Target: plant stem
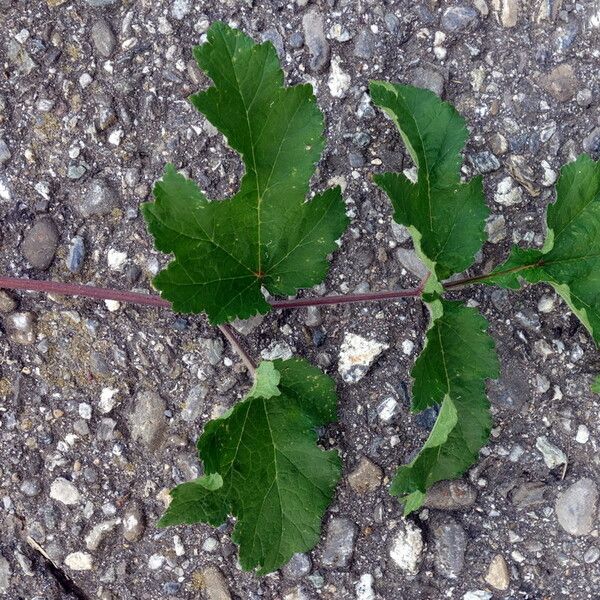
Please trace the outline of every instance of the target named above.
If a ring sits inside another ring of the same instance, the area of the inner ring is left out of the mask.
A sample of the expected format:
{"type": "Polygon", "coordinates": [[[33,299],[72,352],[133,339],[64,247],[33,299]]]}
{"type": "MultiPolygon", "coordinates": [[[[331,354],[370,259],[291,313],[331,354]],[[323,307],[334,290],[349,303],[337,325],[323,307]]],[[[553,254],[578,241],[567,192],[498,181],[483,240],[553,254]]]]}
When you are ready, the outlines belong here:
{"type": "Polygon", "coordinates": [[[451,289],[474,283],[480,283],[494,277],[511,274],[532,268],[537,267],[542,265],[544,261],[540,260],[536,262],[528,265],[521,265],[508,269],[504,271],[494,272],[472,277],[468,277],[447,282],[442,284],[444,289],[451,289]]]}
{"type": "MultiPolygon", "coordinates": [[[[88,285],[84,285],[7,277],[0,277],[0,289],[18,289],[28,291],[36,291],[61,295],[85,297],[103,300],[113,300],[141,305],[146,305],[163,308],[170,308],[171,303],[155,295],[150,294],[116,290],[88,285]]],[[[409,297],[418,297],[422,292],[424,281],[418,287],[401,290],[386,290],[382,291],[343,295],[336,295],[313,298],[307,298],[277,301],[271,302],[272,308],[281,309],[362,302],[391,300],[409,297]]]]}
{"type": "Polygon", "coordinates": [[[416,297],[421,295],[423,287],[419,287],[400,290],[391,290],[343,295],[334,295],[315,298],[307,298],[277,301],[271,301],[271,307],[278,309],[288,309],[312,306],[333,305],[362,302],[392,300],[408,297],[416,297]]]}
{"type": "Polygon", "coordinates": [[[0,277],[0,288],[9,289],[18,289],[28,291],[36,291],[71,296],[77,296],[103,300],[113,300],[143,305],[147,305],[166,308],[170,307],[170,303],[155,295],[116,290],[88,285],[71,284],[49,281],[25,279],[9,277],[0,277]]]}
{"type": "Polygon", "coordinates": [[[222,324],[217,326],[230,344],[240,357],[251,374],[254,379],[257,366],[253,359],[246,351],[231,327],[227,324],[222,324]]]}

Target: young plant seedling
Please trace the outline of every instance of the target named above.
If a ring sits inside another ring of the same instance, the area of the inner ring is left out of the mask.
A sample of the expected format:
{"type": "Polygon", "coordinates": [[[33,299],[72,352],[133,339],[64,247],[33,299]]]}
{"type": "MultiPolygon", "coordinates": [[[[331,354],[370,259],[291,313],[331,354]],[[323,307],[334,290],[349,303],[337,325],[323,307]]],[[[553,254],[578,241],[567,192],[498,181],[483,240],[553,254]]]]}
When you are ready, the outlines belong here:
{"type": "MultiPolygon", "coordinates": [[[[247,395],[223,416],[206,424],[197,445],[205,475],[172,489],[172,501],[159,525],[199,524],[222,525],[230,515],[237,517],[232,538],[239,546],[241,567],[263,574],[279,568],[296,553],[310,550],[319,540],[321,520],[331,500],[341,471],[339,455],[319,448],[316,429],[336,420],[337,402],[333,380],[301,358],[254,364],[226,323],[275,309],[421,296],[432,315],[424,346],[412,370],[412,410],[416,412],[439,405],[438,419],[422,449],[410,463],[399,468],[389,492],[401,498],[406,515],[420,508],[430,487],[438,481],[460,477],[476,460],[491,431],[491,416],[485,381],[499,376],[498,359],[483,316],[460,301],[445,299],[445,293],[476,283],[516,289],[527,283],[547,282],[561,295],[595,340],[600,344],[600,164],[584,155],[562,168],[554,203],[548,207],[546,244],[540,249],[514,247],[507,261],[488,274],[458,278],[470,266],[485,241],[484,224],[488,214],[480,176],[463,183],[460,176],[461,156],[468,134],[463,117],[430,91],[386,82],[371,83],[371,98],[395,123],[418,172],[415,181],[399,173],[376,174],[373,181],[390,196],[396,221],[409,229],[416,251],[430,272],[428,279],[415,289],[329,297],[266,301],[264,293],[287,296],[322,282],[328,270],[327,258],[348,224],[339,188],[332,188],[306,201],[310,179],[323,148],[323,121],[310,85],[287,87],[272,43],[257,44],[238,30],[216,22],[207,33],[208,42],[194,50],[195,58],[215,85],[190,99],[242,157],[246,170],[237,194],[222,201],[209,201],[194,183],[169,165],[154,190],[155,202],[143,204],[143,213],[157,248],[175,258],[153,281],[164,298],[71,284],[0,278],[0,287],[62,293],[172,307],[177,312],[205,313],[233,344],[255,379],[247,395]]],[[[600,394],[600,377],[591,386],[600,394]]]]}

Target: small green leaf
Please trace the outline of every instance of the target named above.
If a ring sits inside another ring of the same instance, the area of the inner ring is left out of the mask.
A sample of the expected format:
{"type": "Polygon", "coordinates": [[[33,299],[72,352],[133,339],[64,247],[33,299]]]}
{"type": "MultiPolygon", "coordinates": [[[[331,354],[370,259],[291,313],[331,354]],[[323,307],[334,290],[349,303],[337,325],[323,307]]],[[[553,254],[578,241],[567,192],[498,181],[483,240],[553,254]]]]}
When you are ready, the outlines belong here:
{"type": "Polygon", "coordinates": [[[253,390],[224,417],[209,422],[198,442],[199,455],[209,475],[193,482],[185,483],[172,490],[172,502],[160,524],[169,525],[205,522],[218,526],[231,514],[238,518],[231,538],[240,545],[240,564],[247,570],[257,569],[262,574],[275,570],[290,559],[294,553],[309,551],[319,540],[321,519],[331,499],[340,474],[340,460],[336,451],[323,451],[317,445],[316,427],[325,425],[335,418],[337,401],[332,380],[302,359],[262,363],[257,370],[257,382],[253,390]],[[205,477],[222,477],[222,487],[214,484],[210,490],[205,477]],[[274,382],[280,377],[279,387],[274,382]]]}
{"type": "Polygon", "coordinates": [[[241,154],[246,168],[239,191],[231,198],[223,201],[209,201],[194,182],[177,173],[172,165],[167,166],[163,178],[154,188],[155,202],[143,204],[142,211],[157,248],[176,257],[153,281],[163,297],[172,302],[174,311],[187,313],[206,312],[211,322],[215,324],[268,312],[270,308],[261,291],[262,286],[275,295],[294,295],[299,288],[315,286],[324,279],[328,269],[327,255],[337,249],[336,240],[343,234],[348,222],[339,187],[330,189],[305,203],[310,181],[323,148],[323,118],[310,85],[286,87],[275,49],[270,42],[257,45],[246,35],[221,23],[214,23],[207,33],[208,41],[195,49],[194,55],[199,65],[214,82],[214,86],[191,97],[191,101],[226,138],[230,146],[241,154]]]}
{"type": "Polygon", "coordinates": [[[592,392],[600,394],[600,375],[597,375],[590,388],[592,392]]]}
{"type": "Polygon", "coordinates": [[[273,362],[267,361],[263,361],[258,366],[256,370],[255,380],[252,388],[247,396],[250,397],[258,397],[269,398],[275,396],[279,396],[281,392],[278,387],[281,377],[279,371],[276,370],[273,362]]]}
{"type": "Polygon", "coordinates": [[[547,236],[542,250],[514,248],[507,262],[495,269],[490,277],[485,277],[484,284],[496,284],[510,288],[519,288],[523,280],[529,283],[547,282],[553,286],[592,335],[596,343],[600,345],[600,163],[583,154],[577,160],[563,167],[557,183],[557,200],[547,208],[547,236]]]}
{"type": "Polygon", "coordinates": [[[487,321],[474,309],[466,307],[459,302],[437,300],[431,304],[432,322],[427,334],[425,346],[417,360],[411,374],[414,378],[413,393],[413,410],[420,411],[434,404],[442,403],[435,425],[421,451],[411,463],[400,468],[392,483],[391,494],[404,496],[405,514],[416,510],[423,502],[426,490],[440,480],[458,478],[476,461],[481,447],[487,442],[491,426],[491,416],[485,386],[486,379],[499,377],[499,366],[492,339],[487,333],[487,321]]]}
{"type": "Polygon", "coordinates": [[[372,81],[370,89],[373,102],[384,110],[393,120],[418,171],[417,183],[413,183],[401,173],[386,173],[374,176],[374,180],[389,196],[394,208],[394,220],[408,227],[412,235],[416,251],[432,274],[427,283],[427,292],[442,292],[440,282],[453,274],[463,271],[471,265],[485,238],[484,227],[488,211],[483,193],[482,178],[478,176],[465,183],[461,183],[460,169],[462,162],[461,152],[468,136],[464,120],[450,104],[442,101],[431,91],[410,86],[372,81]]]}

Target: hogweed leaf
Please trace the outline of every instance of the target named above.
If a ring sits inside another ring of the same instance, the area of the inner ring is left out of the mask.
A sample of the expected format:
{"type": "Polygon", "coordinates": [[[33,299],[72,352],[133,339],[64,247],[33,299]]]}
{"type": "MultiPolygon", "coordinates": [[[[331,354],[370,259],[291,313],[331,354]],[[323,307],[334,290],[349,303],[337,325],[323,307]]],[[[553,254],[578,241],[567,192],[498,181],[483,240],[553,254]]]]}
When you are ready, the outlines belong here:
{"type": "Polygon", "coordinates": [[[592,392],[600,394],[600,375],[598,375],[594,380],[592,383],[590,388],[592,392]]]}
{"type": "Polygon", "coordinates": [[[142,210],[158,250],[174,254],[175,259],[155,277],[154,284],[177,312],[206,312],[211,322],[215,324],[268,312],[270,308],[261,291],[262,286],[273,295],[294,295],[299,288],[315,286],[324,279],[328,269],[327,255],[337,249],[336,240],[343,234],[348,222],[339,187],[332,188],[306,202],[310,179],[323,149],[323,118],[310,85],[286,87],[275,49],[271,43],[256,44],[246,35],[221,23],[214,23],[208,31],[208,41],[193,51],[199,66],[213,80],[214,86],[191,97],[191,102],[227,139],[229,145],[241,154],[246,169],[239,190],[232,198],[221,201],[209,201],[194,182],[180,174],[169,164],[154,190],[155,202],[144,204],[142,210]]]}
{"type": "Polygon", "coordinates": [[[435,425],[419,454],[408,464],[399,469],[392,483],[391,493],[403,497],[405,515],[421,507],[426,492],[437,481],[459,477],[477,460],[481,447],[487,442],[491,427],[490,405],[487,398],[485,384],[487,379],[499,377],[499,366],[492,339],[487,333],[487,322],[475,309],[466,307],[460,302],[437,300],[430,304],[432,322],[427,334],[425,346],[417,360],[411,374],[414,379],[413,390],[413,410],[420,411],[434,404],[442,404],[435,425]]]}
{"type": "Polygon", "coordinates": [[[462,162],[461,152],[468,136],[465,121],[451,105],[441,100],[431,91],[410,86],[383,82],[371,82],[370,89],[373,102],[392,118],[417,169],[417,180],[415,184],[401,173],[386,173],[373,176],[374,180],[389,196],[394,208],[394,219],[409,229],[417,252],[432,274],[425,289],[430,292],[442,292],[441,281],[468,268],[485,240],[484,226],[488,211],[484,198],[481,175],[465,183],[461,182],[460,170],[462,162]]]}
{"type": "Polygon", "coordinates": [[[547,236],[542,250],[513,248],[509,259],[485,278],[484,283],[495,284],[511,288],[519,288],[522,280],[531,283],[548,282],[562,297],[591,334],[596,343],[600,345],[600,162],[593,161],[588,155],[581,155],[573,162],[564,166],[556,185],[556,201],[547,208],[547,236]]]}
{"type": "Polygon", "coordinates": [[[316,427],[322,426],[336,418],[336,398],[333,380],[303,360],[291,359],[260,364],[257,370],[257,383],[251,392],[224,417],[209,422],[198,442],[198,451],[207,475],[195,481],[182,484],[172,490],[172,503],[160,522],[162,526],[203,522],[219,526],[230,514],[238,518],[231,538],[239,544],[240,562],[244,569],[257,571],[262,574],[275,570],[289,560],[294,553],[309,551],[319,540],[321,519],[331,499],[340,474],[340,461],[337,451],[322,451],[317,445],[316,427]],[[222,485],[207,486],[206,477],[220,477],[222,485]]]}

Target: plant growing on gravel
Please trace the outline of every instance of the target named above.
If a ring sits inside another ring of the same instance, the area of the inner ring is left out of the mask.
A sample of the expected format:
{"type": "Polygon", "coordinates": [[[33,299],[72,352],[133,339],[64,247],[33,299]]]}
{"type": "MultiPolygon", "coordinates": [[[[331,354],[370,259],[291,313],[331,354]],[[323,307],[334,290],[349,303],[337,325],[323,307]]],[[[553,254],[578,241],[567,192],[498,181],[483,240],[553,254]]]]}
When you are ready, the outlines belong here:
{"type": "Polygon", "coordinates": [[[0,287],[43,290],[167,306],[179,312],[204,313],[228,338],[253,375],[254,384],[244,398],[225,415],[207,423],[197,445],[205,475],[172,489],[172,502],[160,522],[160,526],[202,522],[220,526],[230,515],[237,517],[232,539],[240,545],[240,565],[261,574],[280,568],[295,553],[310,550],[318,541],[321,521],[342,471],[337,451],[320,449],[316,429],[336,420],[337,401],[333,380],[301,358],[254,363],[226,323],[277,308],[421,297],[430,311],[430,322],[422,352],[413,366],[412,408],[415,413],[439,405],[437,421],[418,456],[398,470],[389,490],[403,502],[405,515],[419,508],[433,483],[461,476],[476,460],[491,431],[491,416],[485,381],[499,376],[499,365],[486,320],[474,309],[444,296],[469,284],[494,284],[515,290],[525,283],[548,282],[562,296],[596,341],[600,343],[600,165],[584,155],[562,168],[555,202],[548,207],[546,241],[542,249],[514,248],[506,262],[487,274],[458,278],[458,274],[470,268],[485,239],[484,226],[487,213],[481,177],[461,181],[462,151],[468,135],[465,123],[455,109],[427,90],[383,82],[371,83],[371,98],[395,123],[418,172],[414,181],[399,172],[374,175],[374,181],[391,198],[395,220],[409,229],[417,252],[431,274],[415,289],[275,301],[263,293],[286,296],[322,282],[328,269],[327,259],[348,224],[340,189],[332,188],[306,201],[311,176],[323,149],[323,121],[310,85],[286,87],[274,47],[269,42],[258,45],[242,33],[217,22],[208,30],[208,42],[194,50],[199,65],[212,79],[214,86],[190,99],[241,155],[247,170],[234,197],[218,202],[207,200],[196,184],[169,165],[154,191],[155,201],[143,205],[143,213],[158,249],[175,257],[154,281],[163,298],[82,286],[0,278],[0,287]]]}

